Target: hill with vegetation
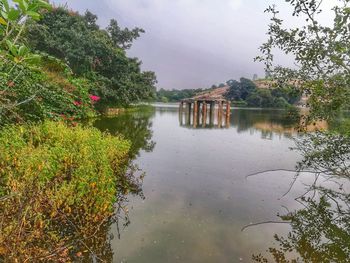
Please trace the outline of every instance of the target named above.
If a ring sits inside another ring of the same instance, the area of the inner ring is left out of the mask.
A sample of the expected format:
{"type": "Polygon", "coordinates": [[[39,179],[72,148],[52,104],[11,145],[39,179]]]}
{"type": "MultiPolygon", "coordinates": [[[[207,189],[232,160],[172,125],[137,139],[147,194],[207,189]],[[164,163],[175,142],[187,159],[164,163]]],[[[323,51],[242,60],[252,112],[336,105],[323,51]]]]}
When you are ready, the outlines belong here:
{"type": "Polygon", "coordinates": [[[163,102],[177,102],[186,98],[190,98],[206,94],[209,96],[217,91],[221,94],[223,94],[225,98],[229,100],[236,106],[262,107],[263,108],[286,108],[299,102],[302,96],[300,90],[292,85],[278,85],[277,83],[267,80],[259,80],[253,81],[242,77],[239,81],[235,80],[230,80],[225,83],[227,84],[214,85],[209,89],[196,89],[174,90],[166,90],[162,89],[157,92],[156,100],[163,102]]]}

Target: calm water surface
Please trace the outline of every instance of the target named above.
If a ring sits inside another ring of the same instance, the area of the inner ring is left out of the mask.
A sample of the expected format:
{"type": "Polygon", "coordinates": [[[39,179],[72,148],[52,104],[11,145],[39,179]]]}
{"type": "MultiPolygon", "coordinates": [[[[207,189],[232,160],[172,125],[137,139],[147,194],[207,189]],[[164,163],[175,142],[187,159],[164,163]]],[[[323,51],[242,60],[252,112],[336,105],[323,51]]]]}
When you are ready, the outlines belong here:
{"type": "Polygon", "coordinates": [[[294,144],[292,139],[295,135],[292,128],[295,123],[287,118],[284,111],[233,109],[229,128],[194,128],[190,126],[180,125],[177,107],[157,105],[154,110],[146,109],[121,115],[117,117],[98,120],[94,125],[102,130],[108,130],[112,133],[121,133],[134,143],[132,156],[136,163],[146,174],[143,186],[145,199],[138,197],[131,198],[129,205],[130,225],[120,231],[121,239],[117,238],[117,226],[112,227],[111,231],[115,236],[111,244],[114,254],[114,262],[252,262],[252,254],[264,253],[268,247],[274,244],[273,234],[286,234],[290,230],[288,224],[264,224],[241,231],[244,226],[253,223],[274,220],[280,221],[277,215],[287,213],[285,207],[292,210],[298,207],[293,198],[305,190],[299,181],[286,197],[280,198],[288,189],[294,175],[292,172],[268,172],[247,178],[249,174],[272,169],[293,169],[300,158],[297,152],[289,150],[294,144]]]}

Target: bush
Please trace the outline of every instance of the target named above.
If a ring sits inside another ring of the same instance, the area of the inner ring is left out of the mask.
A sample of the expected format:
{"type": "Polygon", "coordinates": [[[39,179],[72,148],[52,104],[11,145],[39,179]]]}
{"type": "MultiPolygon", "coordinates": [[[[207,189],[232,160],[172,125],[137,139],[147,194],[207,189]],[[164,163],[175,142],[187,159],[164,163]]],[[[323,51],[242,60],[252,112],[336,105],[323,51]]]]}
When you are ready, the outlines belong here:
{"type": "Polygon", "coordinates": [[[277,108],[287,108],[291,105],[282,97],[277,97],[276,99],[275,97],[274,103],[274,107],[277,108]]]}
{"type": "Polygon", "coordinates": [[[123,195],[130,191],[137,191],[137,186],[132,176],[127,175],[128,157],[130,143],[123,139],[102,133],[95,128],[69,127],[62,123],[46,122],[39,125],[13,126],[5,127],[0,133],[0,220],[2,224],[0,235],[0,261],[26,262],[71,260],[77,255],[81,256],[86,250],[86,244],[89,239],[94,246],[99,245],[93,241],[99,228],[107,222],[115,213],[114,203],[121,201],[123,195]]]}
{"type": "Polygon", "coordinates": [[[88,90],[89,86],[81,80],[77,79],[68,80],[65,76],[61,76],[59,72],[51,71],[45,71],[46,69],[41,67],[35,68],[31,68],[25,65],[17,64],[9,60],[0,60],[0,125],[15,123],[22,123],[28,121],[40,121],[46,118],[55,119],[59,119],[63,116],[70,118],[80,119],[88,117],[94,114],[93,108],[89,98],[88,90]]]}

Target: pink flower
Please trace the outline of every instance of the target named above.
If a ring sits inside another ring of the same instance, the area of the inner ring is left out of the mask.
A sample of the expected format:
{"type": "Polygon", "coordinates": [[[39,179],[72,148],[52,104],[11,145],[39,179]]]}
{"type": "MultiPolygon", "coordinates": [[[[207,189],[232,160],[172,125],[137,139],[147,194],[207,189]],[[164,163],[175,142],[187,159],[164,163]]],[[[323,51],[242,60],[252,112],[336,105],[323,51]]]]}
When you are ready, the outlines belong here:
{"type": "Polygon", "coordinates": [[[100,100],[101,98],[99,96],[93,95],[91,95],[89,96],[92,101],[96,102],[100,100]]]}
{"type": "Polygon", "coordinates": [[[79,101],[75,101],[73,102],[75,106],[79,106],[83,103],[79,101]]]}

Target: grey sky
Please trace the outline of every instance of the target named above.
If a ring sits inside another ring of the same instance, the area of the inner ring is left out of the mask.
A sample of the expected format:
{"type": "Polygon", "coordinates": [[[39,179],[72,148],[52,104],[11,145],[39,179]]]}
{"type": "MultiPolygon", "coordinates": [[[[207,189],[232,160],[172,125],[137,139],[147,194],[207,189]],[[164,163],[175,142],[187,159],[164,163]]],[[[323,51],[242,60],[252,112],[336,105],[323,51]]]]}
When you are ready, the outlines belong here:
{"type": "MultiPolygon", "coordinates": [[[[100,25],[105,26],[111,18],[116,18],[122,26],[133,27],[138,26],[145,29],[146,33],[134,43],[132,49],[128,52],[130,56],[138,56],[143,62],[143,69],[155,71],[159,82],[157,87],[166,89],[203,88],[220,83],[232,78],[246,77],[251,78],[256,72],[261,78],[264,74],[263,65],[254,62],[253,58],[259,54],[258,48],[267,38],[266,33],[269,20],[268,15],[263,13],[264,9],[271,3],[275,3],[287,14],[288,7],[283,0],[97,0],[55,0],[54,3],[67,3],[69,7],[82,13],[87,9],[98,15],[100,25]]],[[[330,4],[334,0],[325,0],[330,4]]]]}

